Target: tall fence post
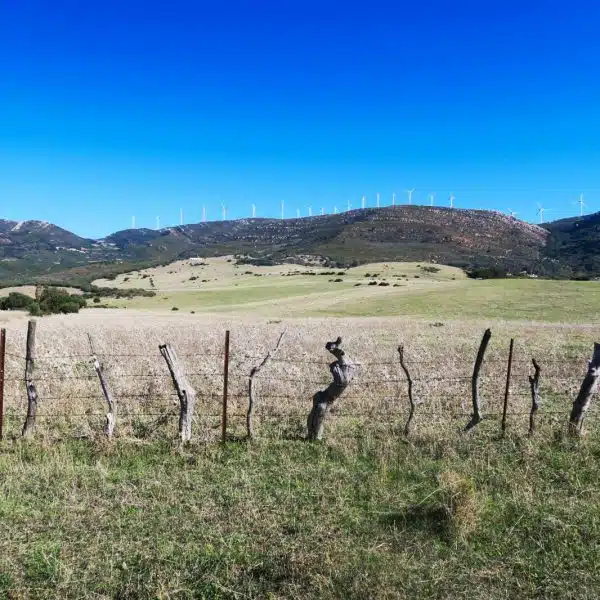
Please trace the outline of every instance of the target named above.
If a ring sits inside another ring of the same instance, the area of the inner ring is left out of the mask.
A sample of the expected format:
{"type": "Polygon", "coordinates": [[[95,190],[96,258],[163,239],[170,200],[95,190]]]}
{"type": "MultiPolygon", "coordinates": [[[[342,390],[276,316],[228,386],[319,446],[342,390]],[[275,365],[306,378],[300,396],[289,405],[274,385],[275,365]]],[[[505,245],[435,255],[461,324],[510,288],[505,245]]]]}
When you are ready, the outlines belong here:
{"type": "Polygon", "coordinates": [[[6,336],[6,329],[2,328],[0,331],[0,442],[3,438],[4,412],[4,396],[5,374],[5,358],[6,336]]]}
{"type": "Polygon", "coordinates": [[[34,430],[37,410],[38,396],[33,377],[35,354],[35,343],[36,321],[31,319],[28,324],[26,348],[25,384],[28,398],[28,406],[26,419],[22,431],[22,435],[26,437],[32,434],[34,430]]]}
{"type": "Polygon", "coordinates": [[[225,442],[227,434],[227,416],[228,394],[229,357],[230,345],[230,332],[228,329],[225,334],[224,362],[223,383],[222,421],[222,441],[225,442]]]}
{"type": "Polygon", "coordinates": [[[484,333],[478,352],[475,363],[472,378],[472,397],[473,411],[471,419],[464,429],[465,433],[470,430],[482,421],[479,393],[479,375],[487,347],[492,334],[490,329],[488,328],[484,333]]]}
{"type": "Polygon", "coordinates": [[[507,369],[506,383],[504,399],[502,419],[501,430],[503,435],[505,434],[507,421],[507,416],[508,404],[510,392],[510,386],[512,366],[513,358],[514,340],[512,337],[510,341],[509,355],[507,369]]]}

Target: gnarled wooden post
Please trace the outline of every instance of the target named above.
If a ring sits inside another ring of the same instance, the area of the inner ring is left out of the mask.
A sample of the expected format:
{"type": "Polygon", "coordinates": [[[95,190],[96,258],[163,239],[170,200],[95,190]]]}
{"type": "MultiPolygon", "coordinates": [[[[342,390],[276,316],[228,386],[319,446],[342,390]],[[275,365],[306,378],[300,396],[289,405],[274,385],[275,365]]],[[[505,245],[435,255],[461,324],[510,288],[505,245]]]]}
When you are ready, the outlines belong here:
{"type": "Polygon", "coordinates": [[[413,386],[413,381],[411,377],[407,367],[404,361],[404,347],[402,344],[398,349],[400,364],[406,376],[408,384],[408,395],[410,407],[409,415],[405,424],[404,431],[404,435],[407,436],[409,435],[411,422],[413,418],[415,410],[416,405],[414,401],[412,392],[413,386]]]}
{"type": "Polygon", "coordinates": [[[313,407],[307,419],[308,435],[308,440],[320,440],[323,434],[324,422],[327,413],[331,405],[343,392],[352,380],[354,372],[355,366],[351,361],[346,358],[345,353],[341,348],[342,338],[338,337],[336,341],[326,343],[326,349],[335,356],[337,360],[329,364],[329,368],[333,378],[333,382],[324,390],[317,392],[313,397],[313,407]]]}
{"type": "Polygon", "coordinates": [[[246,424],[247,422],[247,437],[252,440],[253,437],[253,427],[252,416],[255,403],[254,388],[253,386],[254,378],[267,363],[277,352],[281,342],[287,330],[284,330],[280,336],[275,347],[270,351],[268,353],[260,364],[252,369],[249,376],[248,391],[249,397],[246,424]]]}
{"type": "Polygon", "coordinates": [[[472,378],[472,393],[473,413],[470,421],[466,426],[464,431],[467,432],[482,421],[479,398],[479,375],[480,371],[488,344],[491,337],[491,331],[488,327],[484,333],[478,352],[475,363],[472,378]]]}
{"type": "Polygon", "coordinates": [[[583,381],[577,397],[574,402],[570,416],[569,430],[573,434],[577,434],[581,435],[584,417],[591,403],[592,397],[598,386],[598,382],[600,378],[600,343],[595,343],[592,359],[588,362],[588,371],[583,381]]]}
{"type": "Polygon", "coordinates": [[[94,367],[99,378],[104,397],[108,406],[108,410],[104,427],[104,433],[110,441],[112,438],[116,424],[117,410],[117,403],[109,387],[103,372],[103,368],[94,351],[91,335],[88,332],[88,338],[92,355],[94,367]]]}
{"type": "Polygon", "coordinates": [[[539,379],[541,370],[535,359],[532,359],[532,363],[535,371],[534,376],[529,376],[530,389],[531,389],[532,402],[530,414],[529,427],[529,435],[533,436],[535,429],[535,415],[539,408],[540,403],[539,386],[539,379]]]}
{"type": "Polygon", "coordinates": [[[192,423],[196,398],[196,393],[188,381],[174,348],[169,344],[159,345],[159,349],[167,364],[180,402],[179,432],[182,443],[189,441],[191,439],[192,423]]]}
{"type": "Polygon", "coordinates": [[[26,347],[25,383],[28,399],[28,406],[26,419],[22,431],[22,435],[26,437],[30,436],[33,432],[35,428],[35,424],[38,401],[38,394],[33,380],[33,376],[35,359],[35,343],[36,321],[31,319],[28,324],[26,347]]]}

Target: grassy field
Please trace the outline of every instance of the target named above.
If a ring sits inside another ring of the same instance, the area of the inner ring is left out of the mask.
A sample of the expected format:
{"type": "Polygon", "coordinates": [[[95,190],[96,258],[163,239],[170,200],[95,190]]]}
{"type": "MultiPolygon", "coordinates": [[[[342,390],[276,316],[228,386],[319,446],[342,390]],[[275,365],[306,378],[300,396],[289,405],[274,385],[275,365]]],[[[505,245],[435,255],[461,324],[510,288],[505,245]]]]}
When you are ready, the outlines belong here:
{"type": "Polygon", "coordinates": [[[99,280],[98,284],[127,288],[140,287],[157,290],[157,297],[109,300],[107,305],[123,308],[163,311],[173,309],[200,312],[264,315],[283,317],[324,316],[398,316],[407,315],[430,318],[455,319],[465,318],[522,320],[581,323],[598,322],[600,318],[600,282],[553,281],[530,279],[470,280],[458,269],[437,265],[406,263],[383,263],[339,271],[289,265],[274,267],[259,267],[237,266],[226,258],[206,259],[206,266],[192,266],[185,262],[118,277],[115,281],[99,280]]]}
{"type": "Polygon", "coordinates": [[[586,436],[578,441],[566,436],[566,420],[595,341],[600,340],[598,283],[524,280],[471,281],[455,269],[428,270],[417,264],[371,265],[332,275],[308,275],[319,268],[234,266],[223,257],[198,268],[183,263],[117,278],[118,287],[155,286],[157,297],[115,301],[112,309],[87,309],[78,314],[38,318],[35,378],[40,396],[36,436],[27,443],[19,438],[27,404],[22,379],[27,315],[0,312],[7,335],[4,441],[0,443],[0,598],[266,598],[277,599],[332,598],[595,598],[600,596],[600,509],[597,460],[600,455],[600,423],[595,406],[586,420],[586,436]],[[323,443],[305,443],[305,425],[313,394],[331,381],[325,342],[341,334],[348,357],[359,363],[354,380],[328,415],[323,443]],[[177,441],[177,400],[158,344],[172,342],[198,395],[192,443],[181,450],[177,441]],[[485,420],[469,435],[461,434],[471,412],[470,373],[484,328],[491,327],[492,337],[482,372],[481,395],[485,420]],[[102,438],[104,404],[92,365],[88,333],[119,405],[116,439],[110,444],[102,438]],[[282,347],[256,379],[257,405],[254,441],[244,440],[248,376],[286,329],[282,347]],[[219,444],[224,330],[231,330],[229,442],[219,444]],[[530,358],[540,361],[542,405],[535,438],[528,437],[530,358]],[[398,364],[397,345],[404,344],[418,405],[409,439],[402,434],[408,408],[405,377],[398,364]],[[516,339],[507,438],[498,436],[509,339],[516,339]],[[390,282],[389,286],[367,286],[370,280],[390,282]]]}

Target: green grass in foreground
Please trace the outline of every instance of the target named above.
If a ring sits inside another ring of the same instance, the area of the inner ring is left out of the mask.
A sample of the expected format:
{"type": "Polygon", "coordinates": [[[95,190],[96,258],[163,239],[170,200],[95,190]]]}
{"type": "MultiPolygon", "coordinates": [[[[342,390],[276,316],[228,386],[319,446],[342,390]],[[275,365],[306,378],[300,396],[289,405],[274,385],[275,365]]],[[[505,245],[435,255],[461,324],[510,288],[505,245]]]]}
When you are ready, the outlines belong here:
{"type": "Polygon", "coordinates": [[[600,596],[600,499],[598,477],[600,438],[593,435],[580,442],[550,436],[540,440],[516,439],[496,440],[475,431],[472,436],[446,440],[416,439],[409,445],[393,437],[351,437],[339,445],[291,441],[260,441],[250,444],[193,446],[184,457],[165,443],[115,442],[113,446],[72,440],[55,445],[4,443],[0,457],[1,491],[0,598],[495,598],[596,598],[600,596]]]}
{"type": "Polygon", "coordinates": [[[514,279],[466,281],[447,286],[433,287],[426,289],[388,294],[375,298],[358,299],[320,311],[320,315],[330,313],[349,316],[383,316],[406,315],[445,318],[500,318],[512,320],[528,320],[552,322],[596,322],[600,317],[600,282],[586,282],[514,279]]]}

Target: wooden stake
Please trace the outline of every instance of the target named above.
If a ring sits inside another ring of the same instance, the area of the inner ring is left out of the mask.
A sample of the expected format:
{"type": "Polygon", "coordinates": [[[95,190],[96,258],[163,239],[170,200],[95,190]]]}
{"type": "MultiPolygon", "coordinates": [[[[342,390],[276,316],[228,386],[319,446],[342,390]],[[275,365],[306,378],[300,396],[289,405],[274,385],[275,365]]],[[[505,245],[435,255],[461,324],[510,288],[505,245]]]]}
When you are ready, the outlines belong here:
{"type": "Polygon", "coordinates": [[[103,367],[95,354],[91,336],[88,332],[88,338],[92,355],[94,367],[99,378],[104,397],[108,406],[108,412],[106,415],[106,419],[104,428],[104,432],[108,439],[112,439],[116,425],[117,411],[117,403],[109,387],[103,372],[103,367]]]}
{"type": "Polygon", "coordinates": [[[223,387],[222,419],[222,442],[226,442],[227,432],[227,416],[228,394],[229,357],[230,343],[230,331],[227,329],[225,337],[224,360],[223,387]]]}
{"type": "Polygon", "coordinates": [[[268,353],[261,363],[257,366],[252,368],[249,376],[248,391],[249,398],[246,424],[247,422],[247,437],[252,440],[253,436],[253,427],[252,418],[255,401],[253,384],[254,378],[267,363],[271,357],[275,355],[286,332],[285,329],[281,334],[274,349],[268,352],[268,353]]]}
{"type": "Polygon", "coordinates": [[[464,431],[467,432],[482,421],[479,398],[479,375],[480,371],[488,344],[491,337],[491,331],[488,327],[484,333],[478,352],[475,363],[472,378],[472,393],[473,413],[470,421],[466,426],[464,431]]]}
{"type": "Polygon", "coordinates": [[[582,430],[584,417],[591,403],[593,395],[597,388],[600,377],[600,343],[595,343],[592,359],[588,362],[588,371],[583,381],[577,397],[574,402],[570,416],[569,430],[573,434],[582,435],[582,430]]]}
{"type": "Polygon", "coordinates": [[[409,435],[411,422],[413,418],[415,410],[415,403],[413,397],[412,391],[413,387],[413,381],[407,368],[404,361],[404,345],[400,345],[398,349],[400,364],[406,376],[408,384],[408,395],[410,407],[409,415],[405,424],[404,431],[404,435],[407,436],[409,435]]]}
{"type": "Polygon", "coordinates": [[[33,380],[33,376],[35,357],[35,343],[36,321],[31,319],[28,323],[28,328],[26,346],[25,384],[28,398],[28,403],[27,416],[23,427],[22,434],[25,437],[31,436],[35,428],[35,424],[38,401],[38,394],[33,380]]]}
{"type": "Polygon", "coordinates": [[[6,329],[2,328],[0,331],[0,442],[3,438],[4,412],[4,397],[5,375],[5,358],[6,336],[6,329]]]}
{"type": "Polygon", "coordinates": [[[529,423],[529,435],[533,437],[536,427],[535,420],[535,416],[539,408],[540,403],[539,386],[539,381],[541,369],[535,359],[532,359],[532,363],[535,371],[534,376],[529,376],[529,380],[531,392],[532,400],[529,423]]]}
{"type": "Polygon", "coordinates": [[[190,440],[192,432],[192,423],[196,399],[196,393],[188,381],[174,348],[169,344],[159,345],[159,349],[166,362],[172,378],[180,403],[179,432],[182,444],[190,440]]]}
{"type": "Polygon", "coordinates": [[[502,420],[501,429],[503,435],[505,434],[507,421],[507,415],[508,405],[510,390],[510,386],[512,366],[513,359],[514,339],[511,338],[510,342],[506,381],[504,400],[502,420]]]}

